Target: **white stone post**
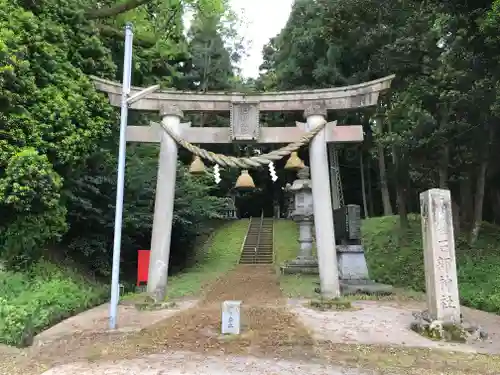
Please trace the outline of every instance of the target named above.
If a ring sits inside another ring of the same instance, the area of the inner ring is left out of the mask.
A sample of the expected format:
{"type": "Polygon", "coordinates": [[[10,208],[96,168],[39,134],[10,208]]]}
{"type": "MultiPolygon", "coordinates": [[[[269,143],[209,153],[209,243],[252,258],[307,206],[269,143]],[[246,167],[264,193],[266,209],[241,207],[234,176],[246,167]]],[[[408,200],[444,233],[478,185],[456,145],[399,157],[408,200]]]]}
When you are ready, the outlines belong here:
{"type": "Polygon", "coordinates": [[[455,248],[450,190],[430,189],[420,194],[422,229],[422,237],[424,254],[427,303],[431,319],[447,322],[460,323],[460,309],[456,265],[455,248]]]}
{"type": "MultiPolygon", "coordinates": [[[[164,300],[166,293],[170,251],[171,235],[173,216],[178,151],[176,142],[164,131],[162,131],[161,138],[157,180],[151,245],[151,249],[147,290],[150,293],[158,300],[164,300]]],[[[175,132],[179,133],[181,129],[181,119],[183,115],[181,110],[174,106],[163,106],[160,111],[162,118],[162,122],[175,132]]]]}
{"type": "MultiPolygon", "coordinates": [[[[334,298],[340,296],[338,270],[335,243],[333,215],[330,187],[327,149],[325,129],[322,129],[312,140],[309,147],[312,188],[314,219],[317,253],[319,266],[321,293],[323,297],[334,298]]],[[[324,122],[327,113],[325,108],[319,105],[315,105],[307,108],[304,114],[307,120],[306,128],[308,132],[324,122]]]]}

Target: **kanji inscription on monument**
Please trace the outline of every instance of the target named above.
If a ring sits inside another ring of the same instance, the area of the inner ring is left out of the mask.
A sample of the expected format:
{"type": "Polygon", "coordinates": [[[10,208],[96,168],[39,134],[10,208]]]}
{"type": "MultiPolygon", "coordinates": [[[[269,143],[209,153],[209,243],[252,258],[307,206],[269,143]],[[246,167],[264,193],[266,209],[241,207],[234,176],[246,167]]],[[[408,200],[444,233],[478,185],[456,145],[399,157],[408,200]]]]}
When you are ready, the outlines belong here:
{"type": "Polygon", "coordinates": [[[230,118],[232,139],[235,141],[254,141],[258,139],[259,135],[259,112],[258,103],[231,103],[230,118]]]}
{"type": "Polygon", "coordinates": [[[460,309],[456,267],[455,248],[451,207],[451,198],[449,190],[437,189],[431,189],[420,194],[422,229],[422,237],[424,249],[424,254],[427,301],[429,311],[433,319],[449,322],[460,323],[460,309]]]}
{"type": "Polygon", "coordinates": [[[222,305],[222,334],[240,334],[240,315],[241,301],[224,301],[222,305]]]}

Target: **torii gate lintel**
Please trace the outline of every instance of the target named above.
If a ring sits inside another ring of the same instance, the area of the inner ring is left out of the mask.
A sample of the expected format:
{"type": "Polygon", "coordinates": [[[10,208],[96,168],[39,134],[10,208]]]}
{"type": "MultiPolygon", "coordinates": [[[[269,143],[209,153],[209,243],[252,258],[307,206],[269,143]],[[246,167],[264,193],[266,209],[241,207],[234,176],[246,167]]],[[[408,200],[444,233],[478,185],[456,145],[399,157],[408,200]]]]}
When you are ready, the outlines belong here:
{"type": "MultiPolygon", "coordinates": [[[[180,134],[182,138],[191,143],[198,144],[224,144],[234,142],[232,141],[230,128],[208,127],[191,127],[191,123],[182,123],[180,134]]],[[[297,122],[295,127],[260,127],[259,139],[253,141],[247,143],[266,144],[290,143],[298,141],[306,133],[303,123],[297,122]]],[[[363,141],[363,129],[361,125],[349,125],[337,126],[335,122],[329,122],[326,126],[326,143],[355,143],[363,141]]],[[[127,142],[150,143],[158,143],[161,141],[163,130],[160,124],[151,121],[151,126],[129,125],[127,128],[127,132],[126,136],[127,142]]]]}

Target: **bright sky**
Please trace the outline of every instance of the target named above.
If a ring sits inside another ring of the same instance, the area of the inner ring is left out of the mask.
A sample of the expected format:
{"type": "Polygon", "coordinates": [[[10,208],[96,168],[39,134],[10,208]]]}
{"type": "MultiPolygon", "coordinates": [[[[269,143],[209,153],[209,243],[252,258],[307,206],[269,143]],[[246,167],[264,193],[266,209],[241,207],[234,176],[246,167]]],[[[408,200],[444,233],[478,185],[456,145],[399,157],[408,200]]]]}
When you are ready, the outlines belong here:
{"type": "Polygon", "coordinates": [[[251,42],[249,56],[241,63],[242,75],[247,78],[257,78],[259,71],[259,67],[262,62],[262,48],[269,40],[280,32],[287,22],[291,9],[294,0],[231,0],[232,7],[237,14],[241,15],[246,24],[245,28],[239,32],[245,37],[246,41],[251,42]]]}

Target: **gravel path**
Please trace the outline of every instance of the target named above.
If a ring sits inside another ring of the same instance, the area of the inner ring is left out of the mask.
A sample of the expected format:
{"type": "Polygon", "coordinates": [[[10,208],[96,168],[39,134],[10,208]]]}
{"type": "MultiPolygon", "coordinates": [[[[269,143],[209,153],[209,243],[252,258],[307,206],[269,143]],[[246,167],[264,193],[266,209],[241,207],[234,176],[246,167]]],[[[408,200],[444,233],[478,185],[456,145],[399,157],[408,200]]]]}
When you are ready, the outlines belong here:
{"type": "Polygon", "coordinates": [[[320,375],[374,375],[375,371],[366,371],[319,364],[278,360],[269,360],[246,357],[203,356],[198,354],[178,352],[173,352],[160,355],[152,355],[139,359],[122,361],[118,363],[114,362],[108,362],[96,364],[72,364],[47,371],[42,375],[168,375],[178,375],[182,374],[197,375],[275,375],[307,375],[311,374],[320,375]]]}

